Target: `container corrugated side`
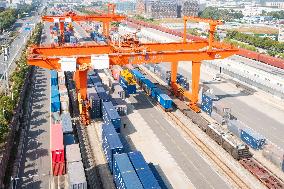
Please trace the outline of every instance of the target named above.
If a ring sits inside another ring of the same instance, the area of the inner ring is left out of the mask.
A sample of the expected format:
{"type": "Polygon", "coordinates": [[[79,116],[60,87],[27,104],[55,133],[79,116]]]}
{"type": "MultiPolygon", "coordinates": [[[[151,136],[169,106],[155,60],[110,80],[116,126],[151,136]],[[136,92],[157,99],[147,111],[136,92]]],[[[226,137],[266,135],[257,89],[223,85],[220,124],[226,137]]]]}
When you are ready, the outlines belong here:
{"type": "Polygon", "coordinates": [[[158,95],[157,96],[157,100],[161,105],[164,109],[172,109],[172,100],[168,95],[164,94],[160,94],[158,95]]]}
{"type": "Polygon", "coordinates": [[[62,113],[61,115],[61,119],[62,129],[64,134],[71,133],[73,132],[73,130],[71,118],[70,113],[64,112],[66,113],[62,113]]]}
{"type": "Polygon", "coordinates": [[[67,166],[68,172],[68,176],[69,188],[76,189],[87,189],[87,183],[84,169],[83,164],[81,161],[76,162],[68,163],[67,166]]]}
{"type": "Polygon", "coordinates": [[[76,142],[74,134],[64,134],[63,137],[63,142],[64,146],[69,145],[77,143],[76,142]]]}
{"type": "Polygon", "coordinates": [[[138,189],[143,189],[143,187],[132,165],[127,154],[123,153],[125,154],[116,154],[114,155],[113,174],[115,183],[117,188],[124,188],[129,189],[133,188],[138,189]]]}
{"type": "Polygon", "coordinates": [[[64,153],[63,136],[62,128],[61,124],[52,124],[51,127],[51,146],[52,162],[64,162],[64,153]]]}
{"type": "Polygon", "coordinates": [[[112,124],[103,124],[102,138],[103,144],[103,151],[109,164],[110,170],[112,173],[113,163],[113,155],[119,153],[123,153],[124,149],[124,148],[117,133],[112,124]]]}
{"type": "Polygon", "coordinates": [[[243,128],[241,131],[241,140],[246,143],[251,147],[254,149],[258,150],[263,148],[264,143],[265,145],[266,139],[260,135],[255,133],[247,128],[243,128]]]}
{"type": "Polygon", "coordinates": [[[66,148],[66,160],[68,163],[72,162],[81,161],[82,159],[80,151],[79,144],[70,144],[72,145],[67,145],[66,148]]]}
{"type": "Polygon", "coordinates": [[[128,156],[135,170],[144,189],[160,189],[158,182],[152,172],[144,158],[141,152],[137,151],[133,151],[135,152],[130,152],[129,151],[128,156]]]}
{"type": "Polygon", "coordinates": [[[119,132],[120,131],[121,123],[121,118],[118,114],[116,110],[111,102],[104,102],[103,101],[102,106],[103,119],[105,123],[110,123],[110,122],[114,125],[115,129],[119,132]]]}

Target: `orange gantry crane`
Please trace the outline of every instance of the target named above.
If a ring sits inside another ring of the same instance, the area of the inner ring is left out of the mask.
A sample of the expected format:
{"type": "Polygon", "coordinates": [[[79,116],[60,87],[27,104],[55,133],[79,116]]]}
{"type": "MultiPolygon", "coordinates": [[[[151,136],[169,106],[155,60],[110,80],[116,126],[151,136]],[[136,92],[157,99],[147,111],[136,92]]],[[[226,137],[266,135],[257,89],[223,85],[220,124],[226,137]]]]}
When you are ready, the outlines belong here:
{"type": "Polygon", "coordinates": [[[95,21],[102,22],[103,24],[103,34],[107,37],[109,36],[110,24],[112,22],[118,22],[124,20],[126,17],[124,15],[120,15],[115,13],[115,5],[113,4],[108,4],[108,12],[105,14],[84,15],[77,15],[77,14],[73,12],[69,12],[63,15],[59,16],[42,16],[42,20],[48,22],[59,22],[59,28],[61,39],[62,37],[62,43],[64,40],[64,22],[68,21],[69,22],[76,21],[74,22],[85,21],[95,21]]]}
{"type": "MultiPolygon", "coordinates": [[[[88,103],[86,92],[87,86],[87,71],[91,66],[92,56],[96,55],[107,54],[108,56],[110,65],[140,64],[149,63],[171,62],[171,86],[175,95],[181,95],[190,100],[190,108],[197,112],[201,111],[197,105],[199,86],[201,61],[205,60],[222,59],[230,56],[236,53],[239,50],[232,46],[218,42],[214,42],[214,33],[217,25],[221,24],[221,21],[203,20],[193,17],[184,17],[186,29],[186,21],[189,20],[202,21],[210,24],[210,28],[208,41],[187,41],[184,34],[184,38],[182,42],[162,43],[141,43],[134,38],[129,37],[119,41],[120,42],[112,41],[106,45],[92,45],[69,47],[71,46],[63,46],[53,47],[49,46],[35,47],[30,48],[28,59],[28,64],[50,69],[61,70],[60,60],[67,57],[76,59],[76,63],[75,82],[79,98],[78,99],[81,106],[88,103]],[[178,66],[178,61],[187,61],[192,63],[192,85],[191,92],[184,90],[176,81],[178,66]]],[[[88,117],[87,106],[82,108],[81,117],[84,124],[88,125],[88,117]]]]}

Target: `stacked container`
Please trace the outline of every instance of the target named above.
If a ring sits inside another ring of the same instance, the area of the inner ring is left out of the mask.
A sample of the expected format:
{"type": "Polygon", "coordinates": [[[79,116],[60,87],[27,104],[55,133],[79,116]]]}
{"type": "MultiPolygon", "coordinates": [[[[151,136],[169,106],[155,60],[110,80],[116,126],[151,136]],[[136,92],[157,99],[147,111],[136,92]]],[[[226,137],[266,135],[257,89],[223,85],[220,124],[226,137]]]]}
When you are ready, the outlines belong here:
{"type": "Polygon", "coordinates": [[[121,86],[120,87],[119,83],[113,82],[111,88],[112,86],[112,90],[114,94],[117,94],[121,97],[119,98],[125,99],[125,92],[121,86]]]}
{"type": "Polygon", "coordinates": [[[87,183],[86,179],[83,165],[80,151],[79,144],[74,144],[70,145],[67,145],[66,148],[66,154],[67,168],[68,178],[69,188],[76,189],[74,188],[87,189],[87,183]]]}
{"type": "Polygon", "coordinates": [[[113,155],[118,153],[122,153],[124,149],[119,137],[115,129],[114,128],[113,124],[109,123],[107,124],[103,124],[102,127],[102,145],[105,156],[108,162],[108,163],[111,173],[113,172],[113,155]]]}
{"type": "Polygon", "coordinates": [[[110,97],[107,93],[104,88],[100,86],[96,86],[95,88],[98,95],[101,101],[102,102],[106,102],[110,101],[110,97]]]}
{"type": "Polygon", "coordinates": [[[60,99],[59,94],[58,87],[57,85],[53,85],[52,87],[51,85],[51,112],[59,112],[60,110],[60,99]]]}
{"type": "Polygon", "coordinates": [[[242,141],[243,141],[254,149],[258,150],[263,148],[264,144],[265,144],[266,140],[264,137],[259,134],[248,128],[244,128],[241,130],[241,134],[240,136],[242,141]]]}
{"type": "Polygon", "coordinates": [[[96,88],[87,88],[87,98],[89,99],[90,105],[91,106],[90,109],[89,114],[90,112],[90,118],[93,119],[100,118],[101,116],[101,101],[98,94],[97,93],[95,89],[96,88]]]}
{"type": "Polygon", "coordinates": [[[124,77],[120,76],[119,78],[119,82],[123,89],[125,90],[126,94],[127,95],[132,94],[136,94],[136,83],[129,83],[124,77]]]}
{"type": "Polygon", "coordinates": [[[119,80],[119,76],[121,71],[122,71],[122,69],[119,65],[116,65],[112,66],[112,75],[115,80],[119,80]]]}
{"type": "Polygon", "coordinates": [[[58,85],[65,85],[65,76],[64,72],[60,71],[59,73],[58,71],[58,85]]]}
{"type": "Polygon", "coordinates": [[[113,171],[113,175],[116,186],[116,188],[124,188],[128,189],[132,188],[139,189],[143,189],[143,187],[131,163],[127,154],[123,153],[125,154],[115,154],[114,156],[113,171]]]}
{"type": "Polygon", "coordinates": [[[68,134],[73,133],[73,129],[72,124],[70,113],[66,112],[64,113],[62,113],[61,116],[61,122],[62,126],[63,134],[68,134]]]}
{"type": "Polygon", "coordinates": [[[51,70],[50,72],[51,76],[51,86],[59,85],[58,84],[57,73],[55,70],[51,70]]]}
{"type": "Polygon", "coordinates": [[[123,100],[121,98],[118,94],[113,93],[111,96],[111,102],[112,102],[114,107],[120,116],[128,115],[127,114],[127,103],[123,100]]]}
{"type": "Polygon", "coordinates": [[[65,165],[64,154],[63,135],[62,128],[61,124],[52,124],[51,127],[51,148],[52,164],[53,174],[54,176],[63,175],[65,174],[65,165]]]}
{"type": "Polygon", "coordinates": [[[136,151],[134,152],[130,152],[129,151],[128,156],[141,183],[144,189],[159,189],[161,188],[158,183],[151,170],[145,160],[143,156],[140,151],[136,151]]]}
{"type": "Polygon", "coordinates": [[[63,112],[69,112],[69,98],[67,89],[65,85],[66,84],[60,84],[59,87],[60,100],[61,110],[63,112]]]}
{"type": "Polygon", "coordinates": [[[117,132],[120,132],[121,122],[121,118],[118,114],[116,110],[111,102],[102,102],[102,111],[104,123],[112,123],[117,132]]]}

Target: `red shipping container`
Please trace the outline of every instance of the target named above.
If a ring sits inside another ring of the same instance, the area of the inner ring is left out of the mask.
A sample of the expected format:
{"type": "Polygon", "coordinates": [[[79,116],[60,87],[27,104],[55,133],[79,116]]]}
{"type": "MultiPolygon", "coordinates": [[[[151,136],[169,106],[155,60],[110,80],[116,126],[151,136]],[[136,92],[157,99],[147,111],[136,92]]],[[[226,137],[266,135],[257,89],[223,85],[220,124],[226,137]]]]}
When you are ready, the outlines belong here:
{"type": "Polygon", "coordinates": [[[52,168],[54,177],[55,176],[64,175],[65,173],[65,162],[61,162],[57,163],[52,163],[52,168]]]}
{"type": "Polygon", "coordinates": [[[51,148],[52,162],[55,163],[60,162],[64,162],[64,152],[63,137],[63,133],[61,124],[51,124],[51,148]]]}

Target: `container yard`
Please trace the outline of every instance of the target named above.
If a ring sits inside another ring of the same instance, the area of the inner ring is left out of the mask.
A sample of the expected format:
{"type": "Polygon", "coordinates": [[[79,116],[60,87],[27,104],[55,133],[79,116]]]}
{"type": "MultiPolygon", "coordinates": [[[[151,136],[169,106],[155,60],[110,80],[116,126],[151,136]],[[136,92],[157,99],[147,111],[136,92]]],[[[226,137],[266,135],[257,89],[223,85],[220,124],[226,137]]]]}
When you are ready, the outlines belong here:
{"type": "Polygon", "coordinates": [[[194,1],[192,7],[187,0],[182,9],[178,3],[157,1],[147,4],[149,14],[156,18],[183,16],[184,28],[188,22],[202,22],[208,25],[208,39],[173,30],[126,15],[117,13],[115,4],[105,4],[105,12],[99,11],[94,14],[76,10],[66,5],[59,8],[55,4],[47,6],[46,13],[38,17],[42,24],[40,43],[28,47],[26,54],[29,69],[26,75],[18,105],[13,114],[13,133],[3,147],[9,154],[0,156],[0,188],[105,189],[176,189],[188,188],[205,189],[209,188],[272,189],[284,189],[284,95],[284,60],[222,43],[214,38],[214,33],[222,21],[186,16],[190,14],[197,15],[198,3],[194,1]],[[173,4],[180,12],[173,10],[165,12],[173,4]]]}

